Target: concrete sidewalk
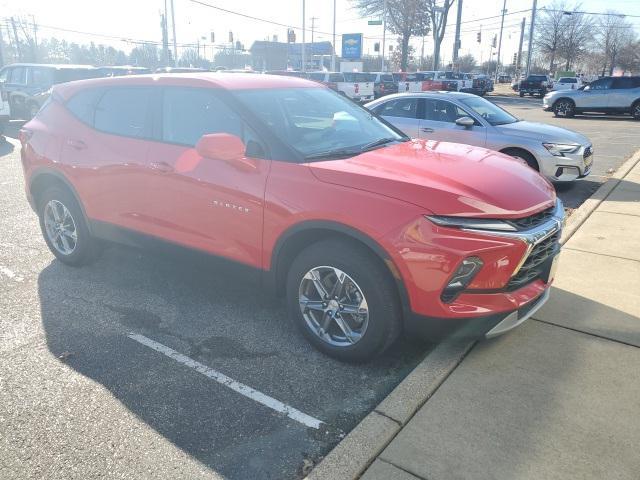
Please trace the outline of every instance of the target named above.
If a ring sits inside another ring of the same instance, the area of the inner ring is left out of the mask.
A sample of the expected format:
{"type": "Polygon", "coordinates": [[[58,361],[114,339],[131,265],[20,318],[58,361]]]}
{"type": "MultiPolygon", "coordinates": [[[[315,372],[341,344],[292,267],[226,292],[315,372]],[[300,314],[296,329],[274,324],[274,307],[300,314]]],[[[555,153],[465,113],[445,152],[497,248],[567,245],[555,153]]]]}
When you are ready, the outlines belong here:
{"type": "Polygon", "coordinates": [[[636,164],[564,246],[550,301],[520,328],[502,337],[476,344],[463,360],[446,375],[425,403],[405,422],[384,414],[380,407],[374,412],[396,421],[395,435],[360,477],[364,480],[517,479],[640,479],[640,162],[636,164]]]}

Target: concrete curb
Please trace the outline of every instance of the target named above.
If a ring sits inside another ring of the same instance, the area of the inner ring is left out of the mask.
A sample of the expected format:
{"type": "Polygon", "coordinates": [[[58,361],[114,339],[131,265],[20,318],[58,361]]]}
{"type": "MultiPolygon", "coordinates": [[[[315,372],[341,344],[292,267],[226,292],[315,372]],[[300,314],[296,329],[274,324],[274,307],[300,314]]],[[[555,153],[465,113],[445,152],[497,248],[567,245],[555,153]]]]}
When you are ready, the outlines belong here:
{"type": "Polygon", "coordinates": [[[440,343],[395,389],[322,460],[305,479],[312,480],[351,480],[359,477],[393,439],[401,429],[425,403],[458,365],[476,342],[457,338],[453,336],[440,343]]]}
{"type": "Polygon", "coordinates": [[[627,160],[618,169],[609,179],[605,182],[579,207],[573,213],[568,219],[561,238],[561,244],[566,243],[571,237],[618,185],[622,180],[640,161],[640,150],[638,150],[627,160]]]}
{"type": "MultiPolygon", "coordinates": [[[[321,461],[305,479],[310,480],[352,480],[361,476],[377,457],[413,416],[427,401],[460,363],[475,344],[453,336],[442,342],[368,415],[321,461]]],[[[569,217],[560,242],[564,244],[570,238],[631,170],[640,162],[640,150],[638,150],[569,217]]]]}

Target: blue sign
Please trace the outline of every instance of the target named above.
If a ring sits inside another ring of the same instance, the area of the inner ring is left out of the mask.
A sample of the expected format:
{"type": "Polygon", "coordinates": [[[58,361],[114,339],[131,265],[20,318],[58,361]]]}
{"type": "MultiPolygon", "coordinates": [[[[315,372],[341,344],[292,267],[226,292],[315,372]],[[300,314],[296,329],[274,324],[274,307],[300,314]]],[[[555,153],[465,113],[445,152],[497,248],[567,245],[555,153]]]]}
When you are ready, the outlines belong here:
{"type": "Polygon", "coordinates": [[[360,59],[362,56],[362,33],[357,33],[355,34],[343,34],[342,37],[342,55],[341,55],[343,59],[360,59]]]}

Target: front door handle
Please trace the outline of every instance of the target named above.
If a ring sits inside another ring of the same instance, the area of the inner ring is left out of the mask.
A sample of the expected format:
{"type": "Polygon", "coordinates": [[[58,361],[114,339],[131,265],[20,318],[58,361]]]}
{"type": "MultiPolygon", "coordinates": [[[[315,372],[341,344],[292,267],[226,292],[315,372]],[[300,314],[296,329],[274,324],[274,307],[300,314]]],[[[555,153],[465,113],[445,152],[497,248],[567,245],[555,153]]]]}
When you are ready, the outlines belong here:
{"type": "Polygon", "coordinates": [[[150,165],[152,169],[158,171],[162,173],[170,173],[174,171],[174,168],[169,164],[165,162],[152,162],[150,165]]]}
{"type": "Polygon", "coordinates": [[[420,127],[420,131],[424,133],[433,133],[434,131],[434,129],[426,127],[422,127],[421,129],[420,127]]]}

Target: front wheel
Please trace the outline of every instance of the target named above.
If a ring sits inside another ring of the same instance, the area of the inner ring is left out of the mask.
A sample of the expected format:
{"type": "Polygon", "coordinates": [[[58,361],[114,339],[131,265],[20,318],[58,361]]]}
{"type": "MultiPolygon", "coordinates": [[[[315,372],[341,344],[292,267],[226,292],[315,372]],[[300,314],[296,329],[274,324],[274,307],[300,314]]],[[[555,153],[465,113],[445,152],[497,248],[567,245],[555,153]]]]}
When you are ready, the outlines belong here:
{"type": "Polygon", "coordinates": [[[80,207],[72,194],[66,190],[58,187],[53,187],[46,190],[39,199],[39,215],[41,231],[50,250],[61,262],[73,266],[80,266],[88,263],[93,260],[98,250],[98,243],[90,234],[80,207]]]}
{"type": "Polygon", "coordinates": [[[390,346],[399,335],[401,318],[399,303],[395,286],[384,266],[367,250],[346,240],[329,239],[311,245],[301,252],[292,264],[287,276],[287,303],[290,316],[307,339],[318,349],[328,355],[343,361],[366,361],[380,354],[390,346]]]}
{"type": "Polygon", "coordinates": [[[570,100],[566,99],[561,99],[556,102],[553,107],[553,112],[556,117],[562,117],[569,118],[575,116],[575,107],[574,103],[570,100]]]}

